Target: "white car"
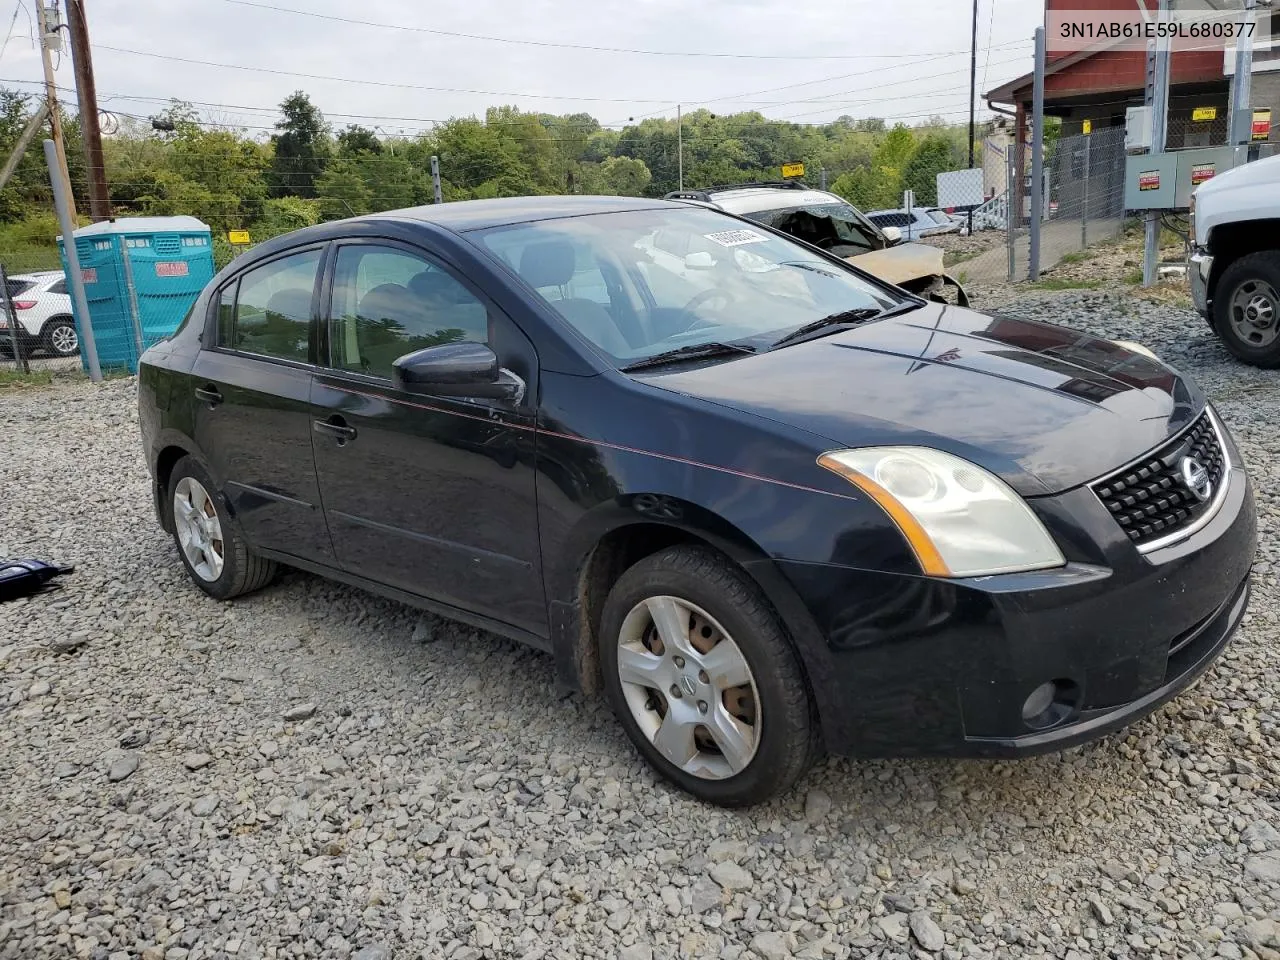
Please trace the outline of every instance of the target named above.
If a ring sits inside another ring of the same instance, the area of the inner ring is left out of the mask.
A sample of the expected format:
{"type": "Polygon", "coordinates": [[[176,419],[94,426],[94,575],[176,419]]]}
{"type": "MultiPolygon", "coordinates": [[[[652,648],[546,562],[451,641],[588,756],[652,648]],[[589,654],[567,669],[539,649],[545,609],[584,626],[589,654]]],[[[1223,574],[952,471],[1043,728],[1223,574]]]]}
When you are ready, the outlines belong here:
{"type": "Polygon", "coordinates": [[[873,211],[865,215],[880,228],[896,227],[908,241],[938,234],[958,232],[960,226],[944,211],[939,208],[915,207],[909,210],[902,209],[873,211]]]}
{"type": "MultiPolygon", "coordinates": [[[[43,350],[57,357],[70,357],[79,353],[79,341],[64,273],[60,271],[49,271],[8,276],[8,292],[13,304],[18,323],[19,348],[25,352],[43,350]]],[[[5,312],[0,303],[0,352],[7,354],[13,351],[13,339],[5,312]]]]}

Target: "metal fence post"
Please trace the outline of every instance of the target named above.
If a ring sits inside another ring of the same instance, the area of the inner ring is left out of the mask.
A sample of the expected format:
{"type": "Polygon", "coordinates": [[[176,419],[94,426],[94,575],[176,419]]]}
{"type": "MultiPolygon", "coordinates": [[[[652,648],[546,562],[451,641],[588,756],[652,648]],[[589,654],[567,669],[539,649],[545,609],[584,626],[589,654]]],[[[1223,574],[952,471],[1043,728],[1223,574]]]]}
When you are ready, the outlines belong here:
{"type": "Polygon", "coordinates": [[[69,199],[60,174],[60,164],[56,146],[52,140],[46,139],[42,144],[49,172],[55,207],[64,241],[64,248],[68,266],[67,277],[75,309],[81,319],[80,330],[83,351],[92,381],[99,382],[102,378],[91,319],[86,298],[74,233],[75,225],[70,212],[69,199]]]}
{"type": "Polygon", "coordinates": [[[1046,53],[1046,29],[1042,26],[1035,31],[1035,66],[1033,84],[1032,153],[1032,177],[1030,202],[1029,247],[1029,278],[1033,283],[1038,279],[1039,273],[1041,232],[1045,201],[1044,192],[1044,112],[1046,53]]]}
{"type": "Polygon", "coordinates": [[[442,203],[442,190],[440,177],[438,156],[433,155],[430,159],[432,182],[433,180],[434,203],[438,204],[442,203]]]}
{"type": "Polygon", "coordinates": [[[1083,167],[1082,195],[1081,234],[1081,249],[1087,249],[1088,243],[1089,195],[1089,189],[1091,149],[1092,141],[1090,135],[1084,135],[1083,140],[1083,148],[1084,152],[1083,167]]]}
{"type": "Polygon", "coordinates": [[[21,348],[21,340],[18,333],[18,321],[8,288],[8,280],[7,275],[2,264],[0,264],[0,293],[3,297],[3,304],[9,329],[11,346],[16,367],[20,367],[23,374],[30,374],[29,362],[21,348]]]}
{"type": "Polygon", "coordinates": [[[1006,238],[1008,261],[1008,281],[1013,282],[1015,278],[1015,223],[1014,218],[1016,171],[1015,151],[1019,145],[1016,137],[1014,143],[1007,148],[1006,157],[1006,181],[1005,204],[1006,238]]]}

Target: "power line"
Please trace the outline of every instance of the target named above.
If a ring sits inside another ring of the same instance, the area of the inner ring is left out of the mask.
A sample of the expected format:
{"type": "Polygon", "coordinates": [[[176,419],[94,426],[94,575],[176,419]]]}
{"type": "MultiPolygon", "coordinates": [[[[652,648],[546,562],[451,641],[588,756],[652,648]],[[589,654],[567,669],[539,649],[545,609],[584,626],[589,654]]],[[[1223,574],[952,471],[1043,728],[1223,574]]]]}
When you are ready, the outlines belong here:
{"type": "Polygon", "coordinates": [[[2,58],[9,41],[12,37],[18,15],[22,7],[21,0],[18,1],[15,5],[13,14],[5,37],[3,43],[0,43],[0,58],[2,58]]]}
{"type": "Polygon", "coordinates": [[[864,53],[837,55],[805,54],[754,54],[727,52],[653,50],[525,39],[476,34],[417,26],[377,22],[284,7],[252,0],[224,0],[229,3],[298,16],[347,24],[481,41],[549,48],[572,49],[599,52],[655,56],[760,60],[837,60],[898,59],[924,55],[931,57],[958,55],[969,51],[940,51],[928,54],[872,54],[864,53]]]}

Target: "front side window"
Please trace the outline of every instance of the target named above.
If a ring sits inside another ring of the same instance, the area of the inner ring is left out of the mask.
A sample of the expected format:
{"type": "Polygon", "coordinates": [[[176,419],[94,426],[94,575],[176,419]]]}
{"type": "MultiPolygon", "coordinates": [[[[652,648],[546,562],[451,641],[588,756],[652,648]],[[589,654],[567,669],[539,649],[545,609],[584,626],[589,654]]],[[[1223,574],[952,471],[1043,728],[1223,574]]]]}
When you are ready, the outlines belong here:
{"type": "Polygon", "coordinates": [[[427,347],[456,342],[489,342],[489,317],[487,307],[447,270],[417,255],[395,248],[361,244],[340,247],[336,260],[333,295],[329,318],[331,363],[335,368],[390,379],[394,362],[404,355],[427,347]]]}
{"type": "Polygon", "coordinates": [[[226,349],[278,359],[305,362],[309,359],[309,345],[311,304],[316,276],[321,258],[321,250],[311,250],[273,260],[242,275],[237,283],[224,288],[219,306],[219,345],[226,349]]]}
{"type": "Polygon", "coordinates": [[[894,294],[821,257],[810,248],[712,210],[683,208],[630,211],[550,220],[478,231],[473,236],[537,293],[568,324],[623,366],[669,350],[711,342],[742,341],[758,348],[811,321],[852,310],[877,311],[898,302],[894,294]]]}

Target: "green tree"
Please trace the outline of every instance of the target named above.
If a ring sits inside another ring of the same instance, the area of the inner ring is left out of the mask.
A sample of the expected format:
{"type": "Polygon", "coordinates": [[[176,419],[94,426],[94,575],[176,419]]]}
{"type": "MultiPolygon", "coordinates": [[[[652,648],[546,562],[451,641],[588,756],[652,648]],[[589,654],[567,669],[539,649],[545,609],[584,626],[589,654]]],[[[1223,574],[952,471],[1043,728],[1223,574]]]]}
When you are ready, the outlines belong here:
{"type": "Polygon", "coordinates": [[[337,134],[337,151],[340,156],[352,157],[362,153],[368,153],[377,154],[383,152],[383,145],[374,132],[360,125],[350,125],[337,134]]]}
{"type": "Polygon", "coordinates": [[[344,158],[331,160],[315,182],[315,191],[323,219],[338,219],[366,214],[372,211],[374,195],[373,191],[366,181],[366,171],[358,160],[344,158]]]}
{"type": "Polygon", "coordinates": [[[282,119],[275,124],[277,132],[271,139],[274,150],[271,172],[271,191],[273,196],[293,195],[307,197],[316,196],[316,180],[324,171],[330,152],[329,129],[321,113],[304,92],[298,91],[281,102],[282,119]]]}
{"type": "Polygon", "coordinates": [[[912,190],[919,205],[931,206],[937,203],[936,180],[937,174],[957,168],[959,162],[953,145],[945,136],[931,135],[922,140],[903,169],[902,181],[904,188],[912,190]]]}

